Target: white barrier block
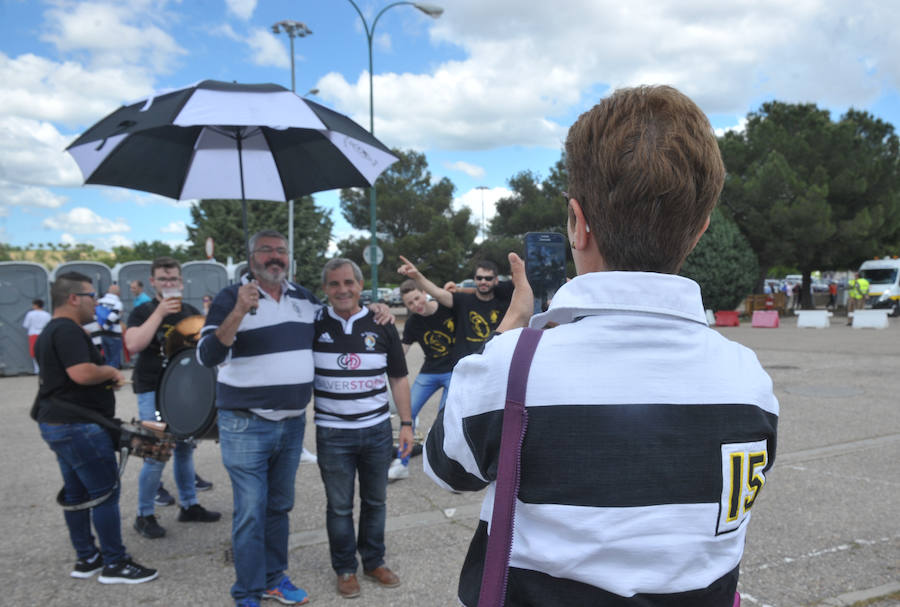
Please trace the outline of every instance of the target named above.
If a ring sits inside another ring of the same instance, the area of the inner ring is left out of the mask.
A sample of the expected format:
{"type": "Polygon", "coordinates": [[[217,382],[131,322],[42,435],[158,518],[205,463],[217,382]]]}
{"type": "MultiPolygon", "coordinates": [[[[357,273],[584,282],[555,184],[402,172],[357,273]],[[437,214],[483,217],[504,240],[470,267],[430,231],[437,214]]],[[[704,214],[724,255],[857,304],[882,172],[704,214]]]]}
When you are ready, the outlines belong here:
{"type": "Polygon", "coordinates": [[[797,324],[797,328],[827,328],[831,325],[829,318],[833,315],[832,312],[825,310],[800,310],[796,311],[798,317],[797,324]]]}
{"type": "Polygon", "coordinates": [[[710,326],[715,326],[716,322],[714,313],[712,309],[706,309],[706,315],[707,321],[710,326]]]}
{"type": "Polygon", "coordinates": [[[866,328],[883,329],[889,327],[888,318],[889,309],[880,310],[870,309],[868,310],[857,310],[852,313],[852,326],[854,329],[861,328],[866,328]]]}

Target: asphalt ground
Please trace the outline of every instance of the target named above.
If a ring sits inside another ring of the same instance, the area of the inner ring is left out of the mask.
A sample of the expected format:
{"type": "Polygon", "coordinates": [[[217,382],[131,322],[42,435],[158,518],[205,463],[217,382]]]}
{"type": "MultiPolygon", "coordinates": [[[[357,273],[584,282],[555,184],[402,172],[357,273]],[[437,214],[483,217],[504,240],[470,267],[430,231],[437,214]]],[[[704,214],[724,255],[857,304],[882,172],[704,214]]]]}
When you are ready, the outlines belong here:
{"type": "MultiPolygon", "coordinates": [[[[881,607],[900,604],[900,529],[895,510],[900,494],[900,319],[891,319],[888,330],[853,330],[839,319],[828,329],[799,329],[790,317],[777,330],[742,327],[719,328],[723,334],[752,348],[773,379],[781,410],[777,458],[762,494],[754,506],[739,586],[745,606],[797,607],[847,605],[881,607]]],[[[201,505],[224,513],[221,521],[210,524],[177,522],[177,507],[157,508],[157,516],[168,532],[164,538],[149,541],[133,531],[140,460],[131,458],[125,471],[121,501],[123,539],[136,561],[160,570],[159,580],[139,585],[101,585],[96,578],[81,580],[68,577],[75,558],[55,496],[61,484],[58,466],[27,413],[38,384],[34,376],[1,378],[0,470],[0,531],[0,605],[84,606],[231,605],[230,520],[233,506],[230,485],[215,441],[202,441],[195,453],[196,470],[215,485],[212,491],[199,494],[201,505]]],[[[482,494],[452,494],[437,487],[423,474],[421,456],[412,459],[411,476],[388,487],[387,564],[399,574],[404,584],[395,589],[384,589],[361,577],[362,596],[349,603],[336,594],[325,529],[325,498],[316,464],[301,464],[296,481],[296,504],[291,516],[290,577],[310,593],[313,606],[455,605],[459,570],[478,519],[482,494]]],[[[136,398],[127,388],[118,393],[117,415],[125,420],[137,416],[136,398]]],[[[420,427],[427,430],[436,414],[436,396],[420,413],[420,427]]],[[[407,358],[412,372],[421,367],[421,351],[415,346],[407,358]]],[[[311,411],[305,445],[315,452],[311,411]]],[[[169,465],[162,476],[168,489],[175,489],[169,465]]]]}

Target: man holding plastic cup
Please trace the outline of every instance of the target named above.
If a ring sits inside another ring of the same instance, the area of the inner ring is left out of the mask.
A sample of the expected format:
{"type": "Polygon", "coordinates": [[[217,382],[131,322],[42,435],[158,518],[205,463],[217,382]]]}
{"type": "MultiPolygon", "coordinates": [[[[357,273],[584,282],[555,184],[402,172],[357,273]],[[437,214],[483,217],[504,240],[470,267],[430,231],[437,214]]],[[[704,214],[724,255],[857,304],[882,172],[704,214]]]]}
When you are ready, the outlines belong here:
{"type": "MultiPolygon", "coordinates": [[[[179,263],[171,257],[159,257],[152,261],[150,282],[156,293],[156,297],[134,309],[129,316],[124,340],[129,352],[139,353],[132,378],[134,390],[137,395],[140,420],[156,420],[156,405],[155,392],[163,367],[166,335],[185,317],[202,314],[196,308],[182,301],[182,277],[179,263]]],[[[179,441],[174,451],[174,465],[173,474],[178,491],[180,507],[178,522],[214,522],[220,519],[220,513],[206,510],[197,502],[192,445],[179,441]]],[[[139,475],[138,508],[134,528],[144,537],[153,539],[165,536],[165,529],[158,524],[155,515],[155,505],[166,503],[157,500],[164,463],[147,458],[139,475]]]]}

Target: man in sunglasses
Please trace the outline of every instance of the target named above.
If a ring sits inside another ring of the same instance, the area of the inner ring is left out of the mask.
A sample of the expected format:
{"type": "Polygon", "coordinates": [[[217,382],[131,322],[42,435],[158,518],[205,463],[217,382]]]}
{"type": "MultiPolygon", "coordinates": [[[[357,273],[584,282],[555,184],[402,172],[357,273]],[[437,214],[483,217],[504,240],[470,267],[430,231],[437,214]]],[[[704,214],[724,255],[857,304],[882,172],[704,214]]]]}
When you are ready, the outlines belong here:
{"type": "Polygon", "coordinates": [[[474,292],[451,291],[437,286],[423,275],[407,258],[400,256],[403,263],[398,269],[398,273],[414,280],[419,287],[443,306],[453,309],[455,322],[455,340],[453,361],[454,365],[462,358],[480,350],[500,323],[509,305],[513,290],[511,281],[499,282],[497,265],[493,261],[483,260],[477,263],[474,276],[476,286],[474,292]]]}

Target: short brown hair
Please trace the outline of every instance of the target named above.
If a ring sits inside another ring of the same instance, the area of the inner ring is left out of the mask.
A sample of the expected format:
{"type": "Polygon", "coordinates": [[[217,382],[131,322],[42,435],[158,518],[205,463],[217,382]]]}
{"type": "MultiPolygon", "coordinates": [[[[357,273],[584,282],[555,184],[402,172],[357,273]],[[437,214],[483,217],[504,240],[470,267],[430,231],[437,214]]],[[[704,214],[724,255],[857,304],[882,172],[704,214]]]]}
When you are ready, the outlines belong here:
{"type": "Polygon", "coordinates": [[[566,159],[569,182],[569,195],[581,204],[588,225],[608,270],[652,271],[670,273],[678,272],[695,238],[716,204],[724,182],[724,167],[714,132],[707,117],[691,99],[670,86],[642,86],[618,90],[582,115],[570,129],[566,142],[566,159]]]}
{"type": "Polygon", "coordinates": [[[156,257],[152,262],[150,274],[153,278],[156,268],[173,269],[181,270],[179,262],[174,258],[166,256],[156,257]]]}
{"type": "Polygon", "coordinates": [[[413,279],[408,279],[401,283],[399,288],[401,296],[414,290],[421,290],[418,285],[413,279]]]}

